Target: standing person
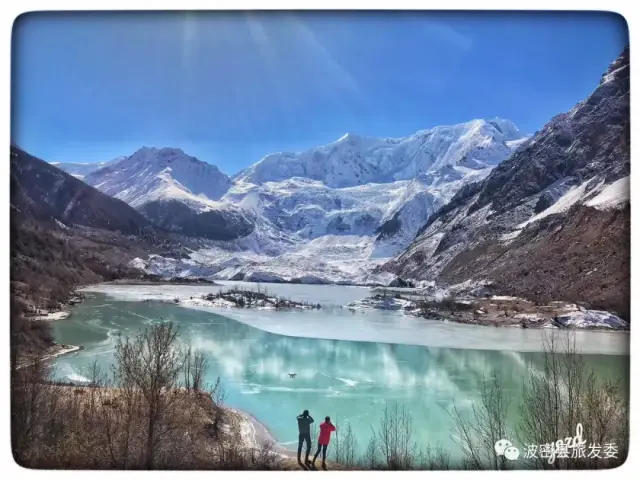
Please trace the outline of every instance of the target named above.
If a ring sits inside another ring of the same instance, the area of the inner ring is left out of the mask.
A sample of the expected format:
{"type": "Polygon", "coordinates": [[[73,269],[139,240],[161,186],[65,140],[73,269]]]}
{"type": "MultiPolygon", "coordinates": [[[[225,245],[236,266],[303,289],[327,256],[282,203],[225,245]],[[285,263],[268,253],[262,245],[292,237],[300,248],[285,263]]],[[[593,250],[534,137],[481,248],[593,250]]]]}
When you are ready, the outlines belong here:
{"type": "Polygon", "coordinates": [[[309,410],[304,410],[302,414],[296,417],[297,418],[299,433],[299,440],[298,449],[297,453],[298,463],[301,463],[301,457],[302,445],[306,440],[306,446],[305,465],[309,463],[309,456],[311,448],[310,425],[315,421],[309,414],[309,410]]]}
{"type": "Polygon", "coordinates": [[[322,448],[323,457],[322,464],[323,468],[326,466],[326,456],[327,448],[329,444],[330,440],[331,432],[335,432],[336,428],[331,422],[329,416],[325,417],[325,422],[320,425],[320,434],[318,440],[318,448],[313,459],[313,465],[315,465],[316,458],[317,458],[322,448]]]}

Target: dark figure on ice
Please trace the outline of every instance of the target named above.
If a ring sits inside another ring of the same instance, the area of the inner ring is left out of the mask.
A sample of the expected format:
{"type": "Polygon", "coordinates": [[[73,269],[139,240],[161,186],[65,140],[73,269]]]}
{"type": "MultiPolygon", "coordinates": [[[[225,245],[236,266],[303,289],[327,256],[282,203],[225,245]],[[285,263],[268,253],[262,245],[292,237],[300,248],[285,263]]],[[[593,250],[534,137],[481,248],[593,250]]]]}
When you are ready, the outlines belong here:
{"type": "Polygon", "coordinates": [[[336,428],[331,422],[329,416],[325,417],[325,422],[320,425],[320,434],[318,440],[318,448],[313,459],[313,464],[315,465],[316,458],[317,458],[321,450],[323,454],[322,464],[323,468],[326,467],[326,456],[327,448],[329,444],[330,440],[331,432],[335,432],[336,428]]]}
{"type": "Polygon", "coordinates": [[[305,465],[309,463],[309,456],[311,448],[310,425],[315,421],[309,414],[309,410],[305,410],[301,415],[297,416],[297,418],[299,433],[298,453],[297,457],[298,459],[298,463],[301,463],[301,457],[302,445],[306,440],[306,446],[305,465]]]}

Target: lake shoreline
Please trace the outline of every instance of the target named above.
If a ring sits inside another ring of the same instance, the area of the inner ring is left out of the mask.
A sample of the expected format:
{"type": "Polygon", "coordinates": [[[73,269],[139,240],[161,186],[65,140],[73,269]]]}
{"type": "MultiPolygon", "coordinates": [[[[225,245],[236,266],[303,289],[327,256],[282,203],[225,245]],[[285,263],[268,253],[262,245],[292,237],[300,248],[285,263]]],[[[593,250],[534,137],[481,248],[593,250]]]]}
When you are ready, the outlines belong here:
{"type": "MultiPolygon", "coordinates": [[[[84,350],[84,346],[63,344],[54,343],[54,345],[48,347],[46,352],[40,359],[40,361],[45,362],[53,360],[59,357],[83,350],[84,350]]],[[[36,360],[33,355],[31,355],[20,362],[16,367],[16,369],[20,369],[24,368],[36,360]]]]}
{"type": "Polygon", "coordinates": [[[231,406],[224,406],[226,410],[232,412],[241,417],[243,424],[243,437],[251,444],[253,448],[259,449],[263,444],[272,444],[273,451],[279,455],[286,458],[297,458],[297,451],[289,449],[280,444],[272,433],[265,424],[261,422],[253,415],[245,410],[231,406]]]}
{"type": "Polygon", "coordinates": [[[426,296],[421,299],[410,298],[396,290],[385,291],[349,304],[342,307],[355,312],[371,310],[398,311],[406,315],[432,320],[487,327],[509,327],[539,329],[561,329],[589,331],[630,332],[630,324],[611,312],[588,309],[573,303],[554,301],[547,304],[538,304],[518,297],[496,296],[479,297],[467,296],[456,297],[452,296],[444,297],[426,296]]]}

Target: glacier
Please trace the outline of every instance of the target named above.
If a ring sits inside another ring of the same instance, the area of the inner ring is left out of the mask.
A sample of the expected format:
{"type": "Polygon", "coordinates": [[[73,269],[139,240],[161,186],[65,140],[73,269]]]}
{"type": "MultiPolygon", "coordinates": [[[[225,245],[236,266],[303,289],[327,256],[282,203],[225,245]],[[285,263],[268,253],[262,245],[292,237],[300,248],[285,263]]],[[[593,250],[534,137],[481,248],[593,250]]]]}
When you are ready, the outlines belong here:
{"type": "MultiPolygon", "coordinates": [[[[133,265],[152,273],[175,276],[196,275],[222,279],[304,283],[387,284],[396,277],[387,273],[372,273],[373,269],[404,250],[412,241],[429,216],[450,200],[464,185],[485,179],[493,168],[527,142],[528,138],[508,119],[475,120],[455,125],[439,126],[399,138],[366,137],[349,133],[334,142],[300,152],[271,154],[230,178],[214,166],[187,155],[181,149],[144,147],[132,155],[87,174],[83,180],[105,193],[125,201],[148,216],[175,202],[185,205],[195,217],[214,213],[227,230],[224,238],[210,237],[205,247],[191,253],[190,258],[178,260],[155,255],[134,261],[133,265]],[[159,204],[162,208],[148,208],[159,204]]],[[[162,218],[164,227],[189,235],[183,210],[174,210],[173,216],[162,218]]]]}

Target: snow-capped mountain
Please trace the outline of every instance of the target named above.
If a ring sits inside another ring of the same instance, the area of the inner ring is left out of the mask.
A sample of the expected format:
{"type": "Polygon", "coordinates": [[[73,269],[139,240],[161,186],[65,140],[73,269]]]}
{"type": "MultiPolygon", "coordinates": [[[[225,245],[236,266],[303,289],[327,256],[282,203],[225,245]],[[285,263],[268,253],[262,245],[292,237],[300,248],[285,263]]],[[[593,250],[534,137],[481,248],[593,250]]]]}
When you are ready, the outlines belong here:
{"type": "Polygon", "coordinates": [[[84,180],[91,185],[110,195],[122,200],[137,208],[150,202],[162,200],[178,200],[194,209],[206,211],[212,207],[212,202],[220,199],[231,185],[231,180],[216,167],[184,153],[181,149],[169,148],[155,148],[143,147],[132,155],[121,159],[117,162],[93,172],[86,176],[84,180]]]}
{"type": "Polygon", "coordinates": [[[463,124],[437,127],[402,138],[368,138],[349,134],[328,145],[293,154],[280,153],[268,156],[236,176],[236,181],[224,199],[235,205],[250,204],[257,217],[266,220],[278,230],[294,237],[293,243],[307,242],[329,235],[341,237],[344,246],[351,243],[361,249],[359,256],[369,259],[388,258],[407,246],[428,216],[449,200],[462,185],[483,179],[494,166],[509,156],[526,138],[511,121],[500,119],[471,121],[463,124]]]}
{"type": "MultiPolygon", "coordinates": [[[[176,180],[173,171],[164,171],[156,157],[143,156],[143,166],[133,164],[133,155],[126,174],[109,172],[123,170],[122,162],[88,176],[86,180],[100,189],[135,206],[161,226],[179,225],[182,233],[193,233],[193,228],[186,228],[184,217],[190,217],[189,210],[196,211],[202,231],[205,215],[215,215],[214,230],[229,223],[233,224],[232,234],[216,238],[226,241],[212,243],[211,248],[192,254],[192,263],[173,266],[174,272],[207,270],[220,278],[229,278],[298,280],[378,282],[368,277],[372,267],[406,248],[427,218],[450,199],[462,186],[484,179],[494,166],[504,160],[527,139],[509,120],[494,119],[473,121],[457,125],[437,127],[402,138],[369,138],[347,135],[328,145],[293,154],[280,153],[268,156],[236,176],[226,192],[216,200],[195,196],[195,191],[175,187],[166,177],[176,180]],[[154,192],[161,192],[163,202],[158,208],[154,192]],[[172,203],[168,221],[164,217],[169,198],[172,203]]],[[[154,257],[150,264],[166,266],[172,263],[154,257]]]]}
{"type": "Polygon", "coordinates": [[[630,160],[629,139],[629,52],[627,48],[602,76],[600,83],[591,95],[568,112],[556,116],[507,160],[495,168],[484,181],[468,185],[458,191],[452,200],[432,216],[408,249],[381,269],[410,279],[441,280],[455,283],[473,279],[490,280],[504,293],[545,301],[556,300],[585,301],[604,309],[612,309],[622,315],[627,315],[629,306],[629,187],[630,160]]]}
{"type": "Polygon", "coordinates": [[[492,120],[477,120],[452,126],[440,126],[401,138],[376,138],[347,134],[335,142],[299,153],[278,153],[269,155],[237,176],[240,181],[258,184],[283,181],[295,177],[301,177],[319,181],[330,188],[340,188],[373,183],[387,183],[399,180],[410,180],[421,174],[435,172],[444,167],[458,166],[476,169],[494,166],[508,156],[519,143],[524,140],[524,136],[511,121],[497,118],[492,120]]]}
{"type": "Polygon", "coordinates": [[[154,148],[144,147],[133,154],[105,167],[88,174],[83,180],[103,192],[124,201],[140,211],[156,225],[165,229],[190,236],[207,238],[214,240],[230,240],[246,235],[252,231],[252,222],[236,206],[219,201],[232,184],[231,180],[215,166],[188,155],[178,148],[154,148]]]}

